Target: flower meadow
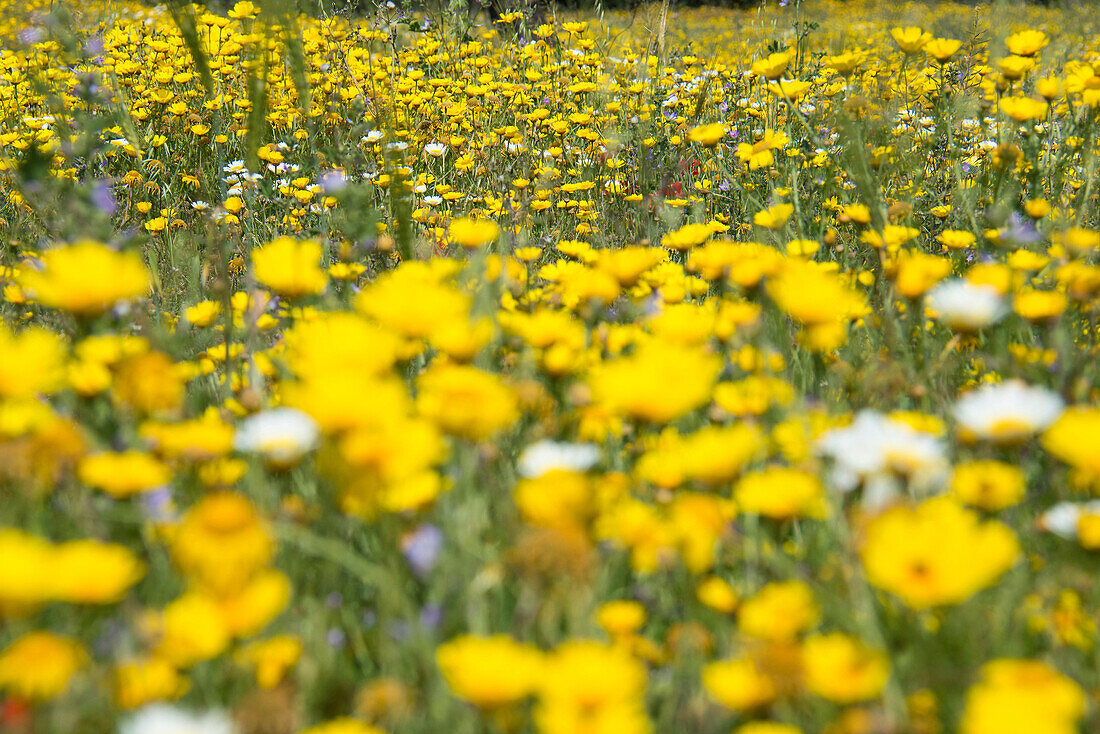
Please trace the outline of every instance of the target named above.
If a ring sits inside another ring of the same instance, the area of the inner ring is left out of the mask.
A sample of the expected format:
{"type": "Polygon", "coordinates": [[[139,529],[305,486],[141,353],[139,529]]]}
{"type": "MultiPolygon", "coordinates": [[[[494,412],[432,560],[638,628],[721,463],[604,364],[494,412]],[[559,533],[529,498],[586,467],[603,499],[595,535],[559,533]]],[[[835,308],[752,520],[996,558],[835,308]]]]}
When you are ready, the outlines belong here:
{"type": "Polygon", "coordinates": [[[471,20],[463,7],[299,10],[277,0],[224,8],[2,0],[0,25],[0,731],[143,734],[640,734],[1068,734],[1100,731],[1100,387],[1098,383],[1100,23],[1090,7],[774,1],[740,11],[658,5],[557,14],[536,28],[519,12],[471,20]]]}

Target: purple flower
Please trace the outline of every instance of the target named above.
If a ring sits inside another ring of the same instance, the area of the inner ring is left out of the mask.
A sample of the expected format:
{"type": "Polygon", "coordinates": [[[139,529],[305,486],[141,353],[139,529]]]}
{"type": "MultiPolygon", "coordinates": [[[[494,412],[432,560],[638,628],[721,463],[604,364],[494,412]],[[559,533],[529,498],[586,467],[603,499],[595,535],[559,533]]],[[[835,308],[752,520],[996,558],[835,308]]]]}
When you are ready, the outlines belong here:
{"type": "Polygon", "coordinates": [[[102,38],[99,36],[93,36],[85,41],[83,50],[88,56],[97,57],[104,53],[104,44],[102,38]]]}
{"type": "Polygon", "coordinates": [[[430,574],[436,563],[443,543],[443,534],[436,526],[429,524],[423,524],[402,539],[402,553],[413,571],[418,577],[423,578],[430,574]]]}
{"type": "Polygon", "coordinates": [[[332,627],[326,633],[326,642],[332,647],[338,649],[343,648],[346,642],[346,635],[340,628],[332,627]]]}
{"type": "Polygon", "coordinates": [[[326,194],[332,194],[339,191],[345,187],[346,183],[346,177],[344,171],[340,169],[331,169],[322,174],[320,182],[322,188],[326,194]]]}
{"type": "Polygon", "coordinates": [[[1010,217],[1007,228],[1002,233],[1003,237],[1012,242],[1018,244],[1032,244],[1040,241],[1043,237],[1037,230],[1032,222],[1023,218],[1019,213],[1014,212],[1010,217]]]}
{"type": "Polygon", "coordinates": [[[441,606],[437,604],[428,604],[421,609],[420,617],[420,621],[423,628],[433,630],[438,627],[442,619],[442,615],[443,611],[441,606]]]}
{"type": "Polygon", "coordinates": [[[91,201],[96,208],[109,216],[114,214],[117,209],[117,204],[109,183],[101,180],[94,183],[91,193],[91,201]]]}
{"type": "Polygon", "coordinates": [[[172,493],[169,487],[163,486],[141,494],[142,511],[148,519],[159,522],[171,521],[175,516],[172,493]]]}
{"type": "Polygon", "coordinates": [[[37,27],[30,27],[22,29],[18,33],[18,38],[20,42],[26,45],[33,45],[44,39],[46,35],[44,29],[37,27]]]}

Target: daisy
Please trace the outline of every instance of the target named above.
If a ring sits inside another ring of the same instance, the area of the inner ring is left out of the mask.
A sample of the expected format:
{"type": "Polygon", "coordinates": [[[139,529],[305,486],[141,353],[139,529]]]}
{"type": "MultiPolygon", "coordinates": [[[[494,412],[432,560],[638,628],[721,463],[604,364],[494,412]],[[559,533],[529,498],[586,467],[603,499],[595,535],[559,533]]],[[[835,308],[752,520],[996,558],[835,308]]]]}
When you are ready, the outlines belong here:
{"type": "Polygon", "coordinates": [[[140,709],[123,722],[119,730],[120,734],[234,734],[237,730],[231,719],[224,712],[214,711],[198,714],[164,704],[153,704],[140,709]]]}
{"type": "Polygon", "coordinates": [[[819,438],[816,445],[817,452],[832,459],[834,464],[830,477],[832,485],[841,492],[849,492],[860,486],[864,488],[863,503],[872,508],[880,508],[901,492],[897,478],[905,478],[912,490],[925,492],[934,489],[945,481],[948,469],[943,442],[934,435],[914,429],[908,424],[871,410],[862,410],[849,426],[828,431],[819,438]]]}
{"type": "Polygon", "coordinates": [[[597,446],[589,443],[577,444],[544,440],[527,447],[519,457],[518,466],[521,475],[530,478],[536,478],[554,470],[563,470],[585,472],[599,460],[599,450],[597,446]]]}
{"type": "Polygon", "coordinates": [[[931,290],[926,297],[926,304],[936,318],[954,329],[962,331],[976,331],[1000,321],[1008,313],[1009,308],[1005,300],[995,288],[985,285],[976,285],[964,279],[951,279],[940,284],[931,290]]]}
{"type": "Polygon", "coordinates": [[[964,438],[986,439],[998,442],[1010,442],[1024,439],[1048,427],[1061,415],[1064,409],[1064,402],[1057,394],[1044,388],[1030,386],[1020,380],[1012,380],[1003,383],[986,385],[967,393],[956,402],[953,412],[964,438]]]}
{"type": "Polygon", "coordinates": [[[317,423],[307,414],[297,409],[284,407],[264,411],[246,418],[239,427],[234,438],[234,447],[237,451],[262,454],[269,462],[281,467],[291,467],[316,446],[319,429],[317,423]]]}
{"type": "Polygon", "coordinates": [[[1041,529],[1068,540],[1080,542],[1090,549],[1100,542],[1100,499],[1081,503],[1069,502],[1061,502],[1053,506],[1039,517],[1038,524],[1041,529]]]}

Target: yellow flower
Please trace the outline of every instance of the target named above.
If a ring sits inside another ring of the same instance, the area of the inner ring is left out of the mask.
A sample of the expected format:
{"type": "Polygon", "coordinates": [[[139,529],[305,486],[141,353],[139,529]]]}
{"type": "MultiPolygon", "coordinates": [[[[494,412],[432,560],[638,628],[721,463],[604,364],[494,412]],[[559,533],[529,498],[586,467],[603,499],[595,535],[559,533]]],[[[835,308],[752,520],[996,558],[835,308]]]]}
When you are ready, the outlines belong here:
{"type": "Polygon", "coordinates": [[[674,435],[662,439],[657,446],[645,453],[638,461],[636,471],[639,477],[661,487],[676,487],[686,481],[697,481],[713,486],[729,482],[737,476],[746,465],[760,454],[764,447],[763,436],[758,428],[743,423],[732,426],[706,426],[687,436],[674,435]]]}
{"type": "Polygon", "coordinates": [[[867,224],[871,222],[871,212],[869,207],[863,204],[857,203],[844,206],[841,210],[841,215],[851,221],[857,224],[867,224]]]}
{"type": "Polygon", "coordinates": [[[455,695],[483,708],[492,708],[520,701],[533,693],[542,674],[543,660],[542,654],[532,646],[520,643],[505,635],[482,637],[467,635],[453,639],[437,648],[436,659],[442,674],[455,695]]]}
{"type": "Polygon", "coordinates": [[[253,668],[259,687],[266,689],[272,689],[281,682],[289,669],[296,664],[302,653],[302,643],[298,637],[290,635],[278,635],[267,639],[251,642],[237,653],[237,660],[253,668]]]}
{"type": "Polygon", "coordinates": [[[735,590],[729,582],[717,576],[708,576],[698,583],[696,590],[696,598],[703,604],[710,608],[725,614],[729,614],[735,610],[740,600],[735,590]]]}
{"type": "Polygon", "coordinates": [[[811,327],[810,336],[826,336],[826,340],[814,340],[811,346],[816,349],[825,350],[833,349],[842,344],[845,338],[843,328],[848,322],[865,314],[868,309],[863,295],[849,286],[839,275],[817,263],[798,260],[789,262],[776,276],[769,280],[767,287],[768,293],[782,311],[801,324],[811,327]],[[837,333],[822,333],[822,327],[837,329],[837,333]]]}
{"type": "Polygon", "coordinates": [[[714,234],[714,229],[707,224],[697,224],[686,224],[677,230],[665,234],[661,240],[661,246],[683,252],[691,249],[703,243],[714,234]]]}
{"type": "Polygon", "coordinates": [[[260,631],[286,608],[291,594],[290,580],[281,571],[266,569],[255,575],[243,588],[237,589],[216,599],[221,611],[227,632],[233,636],[244,638],[252,636],[260,631]]]}
{"type": "Polygon", "coordinates": [[[1066,410],[1057,421],[1048,428],[1041,438],[1042,445],[1050,454],[1062,461],[1086,472],[1093,477],[1100,477],[1100,409],[1083,406],[1075,406],[1066,410]]]}
{"type": "Polygon", "coordinates": [[[33,631],[20,636],[0,653],[0,690],[5,690],[20,698],[34,702],[50,700],[64,692],[73,676],[85,663],[88,656],[86,651],[76,640],[44,631],[33,631]]]}
{"type": "Polygon", "coordinates": [[[646,677],[644,666],[620,647],[589,641],[574,640],[562,644],[546,657],[539,685],[539,702],[534,716],[540,730],[546,734],[572,734],[582,731],[634,734],[650,731],[643,700],[646,677]]]}
{"type": "Polygon", "coordinates": [[[389,371],[396,361],[402,345],[400,337],[356,314],[344,312],[324,312],[311,319],[298,321],[284,334],[285,359],[292,372],[301,379],[327,379],[336,369],[366,375],[381,375],[389,371]]]}
{"type": "Polygon", "coordinates": [[[200,592],[187,592],[169,604],[160,612],[149,615],[144,621],[145,630],[155,641],[154,655],[180,668],[187,668],[201,661],[216,658],[228,647],[231,638],[220,609],[214,600],[200,592]]]}
{"type": "Polygon", "coordinates": [[[752,638],[774,642],[787,642],[796,638],[798,634],[816,625],[821,615],[810,588],[802,582],[793,580],[768,584],[742,604],[738,620],[738,626],[742,633],[752,638]]]}
{"type": "Polygon", "coordinates": [[[1018,503],[1024,498],[1026,490],[1024,474],[1018,466],[998,461],[986,460],[968,462],[955,467],[950,483],[951,491],[961,502],[988,511],[998,511],[1018,503]]]}
{"type": "Polygon", "coordinates": [[[731,501],[714,495],[692,492],[679,492],[668,506],[667,529],[688,570],[695,574],[705,572],[714,565],[716,547],[723,534],[727,532],[729,522],[736,516],[736,508],[731,501]]]}
{"type": "Polygon", "coordinates": [[[739,726],[732,734],[803,734],[802,730],[794,725],[776,722],[762,721],[754,721],[739,726]]]}
{"type": "Polygon", "coordinates": [[[707,691],[722,705],[735,711],[749,711],[771,702],[778,694],[777,687],[770,677],[763,673],[751,659],[743,658],[710,663],[705,666],[702,673],[702,682],[707,691]]]}
{"type": "Polygon", "coordinates": [[[1084,253],[1093,252],[1100,248],[1100,231],[1078,227],[1071,227],[1065,230],[1057,232],[1052,235],[1052,240],[1055,244],[1063,245],[1073,252],[1078,253],[1084,253]]]}
{"type": "Polygon", "coordinates": [[[1054,320],[1064,312],[1068,305],[1068,299],[1065,294],[1058,291],[1027,289],[1017,293],[1013,302],[1013,308],[1021,317],[1034,322],[1048,322],[1054,320]]]}
{"type": "Polygon", "coordinates": [[[81,460],[77,468],[77,475],[82,482],[90,487],[103,491],[119,499],[167,485],[171,478],[171,472],[167,466],[147,453],[136,451],[124,452],[102,452],[89,455],[81,460]]]}
{"type": "Polygon", "coordinates": [[[913,54],[921,50],[932,38],[931,33],[925,31],[919,27],[895,27],[890,31],[891,35],[901,50],[908,54],[913,54]]]}
{"type": "Polygon", "coordinates": [[[150,422],[142,424],[139,430],[141,437],[150,442],[158,454],[169,457],[182,457],[194,460],[207,460],[224,456],[232,449],[233,428],[222,420],[216,411],[209,411],[200,418],[176,423],[150,422]]]}
{"type": "Polygon", "coordinates": [[[721,382],[715,387],[714,403],[731,415],[742,417],[763,415],[772,407],[786,407],[794,400],[795,392],[792,385],[780,378],[767,375],[751,375],[745,379],[729,382],[721,382]]]}
{"type": "Polygon", "coordinates": [[[998,61],[997,65],[1003,77],[1008,80],[1016,80],[1020,79],[1033,69],[1035,65],[1034,59],[1011,55],[998,61]]]}
{"type": "Polygon", "coordinates": [[[143,578],[146,568],[128,547],[120,544],[107,543],[91,540],[67,541],[56,546],[49,567],[49,580],[54,598],[71,603],[96,604],[110,604],[121,600],[127,590],[143,578]]]}
{"type": "Polygon", "coordinates": [[[698,349],[678,346],[654,341],[644,344],[631,356],[600,364],[590,373],[589,382],[595,400],[615,413],[651,423],[660,424],[673,420],[705,404],[710,398],[713,386],[721,369],[721,362],[718,357],[698,349]]]}
{"type": "Polygon", "coordinates": [[[63,368],[65,350],[58,336],[40,327],[32,327],[19,334],[12,334],[4,325],[0,325],[0,379],[0,398],[30,398],[39,393],[51,393],[62,386],[65,374],[63,368]]]}
{"type": "Polygon", "coordinates": [[[727,131],[727,126],[722,121],[693,127],[688,133],[688,137],[691,141],[707,147],[713,147],[720,141],[727,131]]]}
{"type": "Polygon", "coordinates": [[[960,734],[1032,734],[1036,732],[1047,734],[1076,734],[1078,730],[1077,722],[1084,713],[1086,701],[1084,693],[1078,684],[1045,663],[1033,660],[997,659],[982,666],[980,681],[968,690],[965,707],[960,724],[960,734]]]}
{"type": "Polygon", "coordinates": [[[78,540],[55,544],[14,529],[0,529],[0,548],[6,561],[0,569],[0,607],[11,606],[15,610],[31,608],[37,604],[53,600],[82,604],[110,604],[119,601],[128,589],[139,581],[145,573],[145,566],[126,546],[89,540],[78,540]]]}
{"type": "Polygon", "coordinates": [[[769,83],[768,88],[769,93],[785,101],[794,102],[798,101],[809,92],[812,86],[810,82],[801,80],[780,79],[780,80],[769,83]]]}
{"type": "Polygon", "coordinates": [[[343,717],[318,724],[301,731],[300,734],[385,734],[381,729],[349,717],[343,717]]]}
{"type": "Polygon", "coordinates": [[[228,16],[235,19],[245,19],[255,17],[259,10],[257,6],[249,0],[239,0],[227,13],[228,16]]]}
{"type": "Polygon", "coordinates": [[[817,695],[839,704],[848,704],[877,697],[886,683],[889,673],[889,664],[886,655],[880,651],[868,649],[855,639],[840,633],[810,636],[802,645],[802,665],[807,689],[817,695]]]}
{"type": "Polygon", "coordinates": [[[429,342],[438,351],[459,362],[469,362],[475,358],[480,350],[489,342],[493,334],[493,322],[485,317],[474,323],[462,320],[457,320],[444,324],[430,335],[429,342]]]}
{"type": "Polygon", "coordinates": [[[174,413],[181,405],[184,398],[186,377],[180,366],[167,355],[158,351],[151,351],[125,358],[117,367],[113,387],[114,396],[119,402],[133,410],[143,414],[174,413]]]}
{"type": "Polygon", "coordinates": [[[242,495],[224,491],[209,494],[200,499],[186,514],[173,532],[171,547],[173,558],[184,574],[218,595],[239,591],[271,557],[274,547],[265,524],[258,515],[252,503],[242,495]]]}
{"type": "Polygon", "coordinates": [[[326,288],[327,276],[321,265],[322,249],[320,243],[310,240],[298,240],[286,236],[280,237],[253,251],[252,256],[254,277],[258,282],[279,295],[291,298],[319,294],[326,288]]]}
{"type": "Polygon", "coordinates": [[[496,375],[470,366],[454,365],[437,365],[422,373],[417,382],[419,392],[416,404],[420,414],[436,423],[444,432],[478,441],[486,440],[509,427],[519,418],[518,403],[515,392],[496,375]]]}
{"type": "Polygon", "coordinates": [[[923,50],[941,63],[945,63],[958,52],[961,47],[961,42],[955,39],[935,38],[928,41],[924,44],[923,50]]]}
{"type": "Polygon", "coordinates": [[[936,256],[914,249],[905,249],[898,253],[897,267],[895,285],[899,294],[910,299],[917,299],[951,272],[952,264],[949,259],[936,256]]]}
{"type": "Polygon", "coordinates": [[[1047,102],[1023,96],[1002,97],[999,103],[1001,111],[1017,122],[1021,123],[1041,118],[1045,116],[1049,107],[1047,102]]]}
{"type": "Polygon", "coordinates": [[[514,499],[525,521],[538,526],[569,530],[582,527],[592,513],[593,503],[592,489],[588,479],[583,473],[555,468],[537,477],[521,479],[514,492],[514,499]]]}
{"type": "Polygon", "coordinates": [[[448,238],[453,242],[458,244],[467,249],[476,249],[494,243],[500,236],[500,228],[495,221],[489,220],[466,218],[461,218],[452,221],[448,228],[448,238]]]}
{"type": "Polygon", "coordinates": [[[612,638],[616,638],[631,635],[637,632],[645,622],[646,616],[645,608],[638,602],[626,600],[609,602],[600,606],[597,612],[597,622],[612,638]]]}
{"type": "Polygon", "coordinates": [[[823,485],[815,475],[801,470],[779,467],[770,467],[764,470],[749,474],[738,481],[734,488],[734,498],[741,512],[757,514],[779,520],[785,520],[800,517],[821,518],[825,517],[825,501],[823,485]]]}
{"type": "Polygon", "coordinates": [[[894,252],[906,243],[916,238],[921,234],[918,228],[889,224],[884,226],[881,232],[873,230],[864,231],[859,238],[877,249],[885,248],[888,252],[894,252]]]}
{"type": "Polygon", "coordinates": [[[26,269],[16,281],[41,305],[68,311],[80,316],[95,316],[109,309],[118,301],[138,297],[147,293],[151,283],[149,273],[140,255],[132,252],[117,253],[98,241],[83,240],[73,244],[48,250],[41,256],[42,270],[26,269]]]}
{"type": "Polygon", "coordinates": [[[961,230],[945,230],[935,237],[942,244],[949,249],[954,250],[958,250],[973,246],[976,242],[976,238],[972,233],[961,230]]]}
{"type": "Polygon", "coordinates": [[[1019,56],[1030,57],[1036,54],[1048,45],[1049,41],[1047,34],[1039,30],[1027,29],[1008,36],[1005,40],[1006,46],[1010,53],[1019,56]]]}
{"type": "Polygon", "coordinates": [[[737,156],[741,162],[747,164],[750,170],[754,171],[760,168],[774,165],[775,160],[773,151],[785,149],[790,139],[783,133],[769,128],[765,130],[760,140],[754,143],[739,143],[737,147],[737,156]]]}
{"type": "Polygon", "coordinates": [[[1017,561],[1020,552],[1017,540],[1011,529],[997,521],[980,522],[977,514],[963,508],[952,498],[942,497],[928,500],[915,507],[896,507],[873,519],[868,526],[861,554],[869,583],[898,596],[910,606],[917,609],[961,603],[977,592],[991,585],[1017,561]]]}
{"type": "Polygon", "coordinates": [[[388,329],[412,338],[423,339],[446,324],[458,320],[469,321],[470,298],[445,282],[448,272],[423,262],[408,261],[403,263],[396,269],[381,276],[357,296],[355,304],[358,310],[388,329]],[[416,298],[410,298],[409,293],[416,293],[416,298]]]}
{"type": "Polygon", "coordinates": [[[206,300],[186,309],[184,315],[187,322],[197,327],[206,327],[213,323],[220,313],[222,309],[221,304],[215,301],[206,300]]]}
{"type": "Polygon", "coordinates": [[[752,64],[751,71],[755,74],[769,80],[779,79],[786,69],[792,59],[792,55],[788,52],[776,52],[770,54],[766,57],[757,61],[752,64]]]}
{"type": "Polygon", "coordinates": [[[777,230],[782,228],[795,209],[791,204],[776,204],[764,210],[755,213],[753,219],[754,224],[770,229],[777,230]]]}
{"type": "Polygon", "coordinates": [[[183,695],[190,688],[187,679],[179,673],[175,667],[165,660],[153,657],[133,660],[121,663],[114,669],[114,696],[116,704],[122,709],[134,709],[156,701],[173,700],[183,695]]]}
{"type": "Polygon", "coordinates": [[[52,598],[50,585],[49,568],[53,558],[53,547],[48,541],[14,528],[0,528],[0,556],[5,560],[0,566],[0,614],[13,614],[30,612],[39,604],[52,598]]]}

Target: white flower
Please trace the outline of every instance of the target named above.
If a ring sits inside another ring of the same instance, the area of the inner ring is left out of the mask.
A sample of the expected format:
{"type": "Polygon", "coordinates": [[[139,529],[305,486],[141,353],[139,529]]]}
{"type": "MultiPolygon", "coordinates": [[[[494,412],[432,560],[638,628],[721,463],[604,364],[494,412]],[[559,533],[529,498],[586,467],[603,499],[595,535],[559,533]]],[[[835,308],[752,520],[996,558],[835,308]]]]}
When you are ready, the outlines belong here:
{"type": "Polygon", "coordinates": [[[599,449],[596,445],[588,443],[580,444],[543,440],[529,446],[521,454],[518,461],[519,472],[525,477],[536,478],[555,470],[563,470],[585,472],[599,460],[599,449]]]}
{"type": "Polygon", "coordinates": [[[238,428],[234,437],[234,447],[237,451],[259,453],[270,461],[282,466],[293,465],[316,446],[319,430],[317,423],[307,414],[297,409],[284,407],[264,411],[246,418],[238,428]]]}
{"type": "Polygon", "coordinates": [[[234,734],[237,730],[232,720],[224,712],[214,711],[198,714],[164,704],[152,704],[136,711],[121,724],[118,734],[234,734]]]}
{"type": "Polygon", "coordinates": [[[384,138],[384,133],[379,130],[371,130],[367,135],[362,138],[363,142],[372,143],[376,142],[384,138]]]}
{"type": "Polygon", "coordinates": [[[424,150],[429,156],[436,157],[442,157],[446,151],[446,145],[439,143],[429,143],[424,146],[424,150]]]}
{"type": "Polygon", "coordinates": [[[817,440],[817,452],[833,459],[834,466],[829,479],[835,488],[843,492],[852,491],[862,484],[864,488],[864,503],[873,508],[881,507],[901,490],[897,485],[898,477],[906,477],[912,490],[926,492],[936,488],[945,480],[948,468],[943,442],[931,434],[916,430],[907,424],[871,410],[862,410],[849,426],[828,431],[817,440]]]}
{"type": "Polygon", "coordinates": [[[978,438],[1000,441],[1013,441],[1025,438],[1048,427],[1061,415],[1064,409],[1064,401],[1055,393],[1042,387],[1032,387],[1019,380],[1011,380],[1000,384],[989,384],[969,392],[960,398],[954,406],[953,413],[963,431],[978,438]]]}
{"type": "Polygon", "coordinates": [[[975,331],[997,322],[1008,313],[1008,306],[1001,294],[991,286],[974,284],[964,279],[952,279],[943,282],[931,290],[926,297],[926,304],[935,314],[936,318],[956,330],[975,331]]]}
{"type": "Polygon", "coordinates": [[[231,174],[239,174],[248,173],[248,170],[243,160],[235,160],[223,166],[223,172],[231,174]]]}
{"type": "Polygon", "coordinates": [[[1077,540],[1081,518],[1087,515],[1093,515],[1100,516],[1100,500],[1093,500],[1085,503],[1061,502],[1055,505],[1041,515],[1038,521],[1039,527],[1045,530],[1068,540],[1077,540]]]}

